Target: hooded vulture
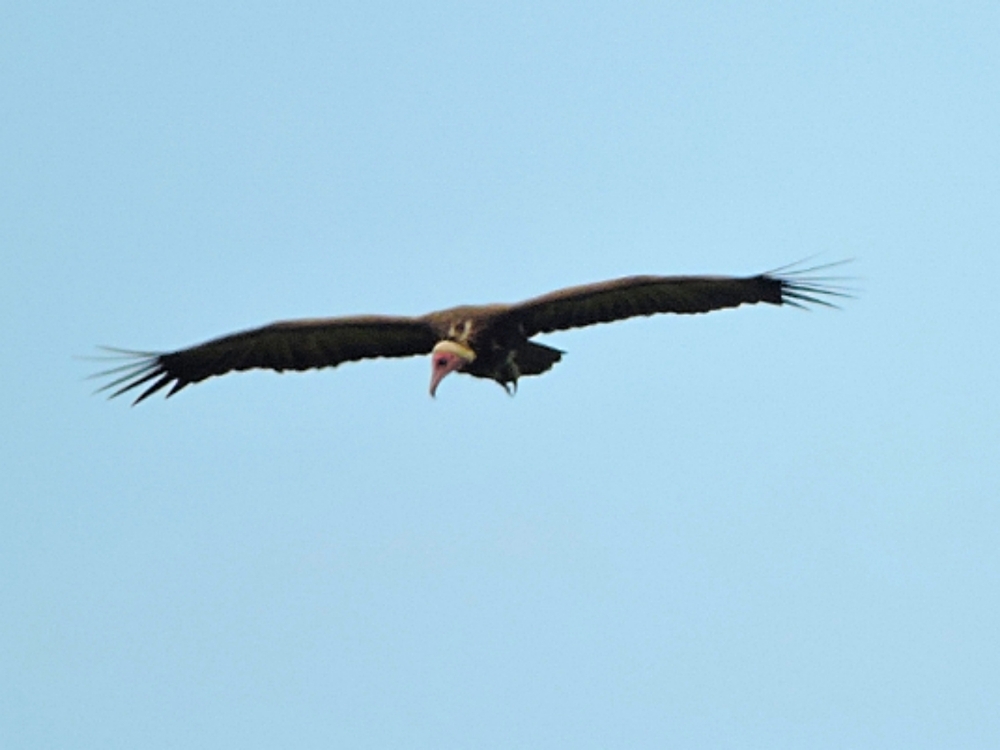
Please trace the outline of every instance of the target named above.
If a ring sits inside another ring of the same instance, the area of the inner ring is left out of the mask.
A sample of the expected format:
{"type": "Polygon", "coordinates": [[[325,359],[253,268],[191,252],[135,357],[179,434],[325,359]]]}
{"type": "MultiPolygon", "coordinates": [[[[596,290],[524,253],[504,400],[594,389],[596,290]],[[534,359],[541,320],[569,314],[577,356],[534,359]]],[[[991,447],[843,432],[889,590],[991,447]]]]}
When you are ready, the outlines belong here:
{"type": "Polygon", "coordinates": [[[383,357],[403,357],[431,354],[431,397],[445,376],[454,371],[495,381],[512,395],[520,377],[543,374],[562,358],[562,351],[531,340],[535,335],[658,313],[693,314],[757,303],[803,307],[812,304],[832,306],[832,298],[848,296],[835,278],[818,276],[814,273],[839,263],[798,270],[783,269],[748,277],[710,276],[633,276],[559,290],[518,303],[455,307],[415,317],[370,315],[285,321],[227,335],[184,349],[163,353],[108,349],[130,361],[94,376],[115,378],[98,391],[112,390],[111,398],[144,386],[134,404],[167,387],[168,398],[190,384],[234,371],[263,368],[278,371],[334,367],[344,362],[383,357]]]}

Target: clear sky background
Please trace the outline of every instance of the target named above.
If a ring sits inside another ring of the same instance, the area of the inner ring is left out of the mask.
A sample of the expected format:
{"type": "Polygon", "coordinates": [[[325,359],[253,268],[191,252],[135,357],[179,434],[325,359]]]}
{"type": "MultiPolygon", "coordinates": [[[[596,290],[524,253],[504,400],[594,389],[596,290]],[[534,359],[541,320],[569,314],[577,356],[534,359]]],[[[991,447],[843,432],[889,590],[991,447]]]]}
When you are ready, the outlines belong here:
{"type": "Polygon", "coordinates": [[[843,748],[1000,747],[1000,394],[996,286],[1000,271],[1000,7],[994,2],[720,3],[605,2],[63,3],[7,2],[0,13],[0,310],[3,398],[0,402],[0,742],[4,748],[843,748]],[[836,311],[752,307],[693,318],[657,317],[549,336],[565,360],[509,398],[494,384],[452,375],[431,401],[427,358],[360,363],[311,374],[233,374],[139,406],[92,396],[95,345],[167,350],[282,318],[378,312],[415,314],[460,303],[514,301],[566,285],[637,273],[754,273],[812,256],[849,259],[859,296],[836,311]]]}

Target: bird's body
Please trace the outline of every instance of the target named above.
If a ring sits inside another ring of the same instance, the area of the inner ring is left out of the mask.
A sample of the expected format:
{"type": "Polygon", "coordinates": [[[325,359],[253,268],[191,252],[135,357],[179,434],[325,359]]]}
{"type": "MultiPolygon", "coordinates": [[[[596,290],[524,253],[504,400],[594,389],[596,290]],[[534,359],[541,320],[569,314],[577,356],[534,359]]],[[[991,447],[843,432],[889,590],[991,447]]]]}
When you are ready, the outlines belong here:
{"type": "Polygon", "coordinates": [[[259,368],[280,371],[332,367],[344,362],[370,358],[411,356],[433,353],[431,395],[445,376],[455,371],[496,381],[511,394],[520,377],[542,374],[559,361],[563,352],[530,339],[539,334],[656,313],[691,314],[755,303],[802,306],[808,303],[830,305],[829,297],[844,296],[840,288],[810,274],[819,268],[800,271],[767,273],[749,277],[703,276],[637,276],[563,289],[516,304],[465,305],[413,317],[391,316],[361,316],[287,321],[228,335],[185,349],[166,353],[115,351],[131,358],[128,363],[98,375],[119,374],[101,390],[113,389],[112,398],[149,382],[135,403],[170,385],[168,397],[190,384],[227,372],[259,368]]]}

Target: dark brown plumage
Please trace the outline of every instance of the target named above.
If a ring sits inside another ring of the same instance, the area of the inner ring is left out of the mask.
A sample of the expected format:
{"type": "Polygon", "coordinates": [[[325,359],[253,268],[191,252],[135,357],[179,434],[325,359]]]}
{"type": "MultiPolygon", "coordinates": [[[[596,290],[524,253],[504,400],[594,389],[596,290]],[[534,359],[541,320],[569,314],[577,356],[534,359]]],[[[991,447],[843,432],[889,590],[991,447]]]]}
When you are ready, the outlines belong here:
{"type": "Polygon", "coordinates": [[[145,385],[134,404],[169,386],[168,397],[192,383],[229,372],[248,369],[299,370],[337,366],[343,362],[380,357],[402,357],[433,353],[431,395],[444,376],[454,371],[495,380],[511,394],[520,376],[543,374],[561,359],[561,351],[529,340],[539,334],[659,313],[692,314],[756,303],[804,307],[810,303],[831,306],[831,298],[847,296],[834,279],[813,275],[837,263],[795,271],[788,268],[749,277],[703,276],[636,276],[558,290],[520,303],[456,307],[416,317],[364,316],[286,321],[225,336],[188,348],[166,353],[109,350],[131,361],[97,375],[115,377],[102,388],[114,397],[145,385]]]}

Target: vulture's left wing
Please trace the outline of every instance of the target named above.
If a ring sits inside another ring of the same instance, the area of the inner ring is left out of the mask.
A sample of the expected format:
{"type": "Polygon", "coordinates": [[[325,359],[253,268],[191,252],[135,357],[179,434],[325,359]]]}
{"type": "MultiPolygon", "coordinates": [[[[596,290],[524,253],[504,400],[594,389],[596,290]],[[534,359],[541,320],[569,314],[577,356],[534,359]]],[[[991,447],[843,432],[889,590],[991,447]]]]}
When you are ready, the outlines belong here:
{"type": "Polygon", "coordinates": [[[537,334],[660,313],[692,314],[756,303],[802,305],[811,304],[831,305],[830,297],[848,296],[838,286],[825,283],[827,279],[793,272],[785,275],[762,274],[750,277],[704,276],[637,276],[563,289],[513,305],[508,313],[521,327],[524,335],[529,338],[537,334]]]}
{"type": "Polygon", "coordinates": [[[335,366],[343,362],[378,357],[403,357],[430,353],[437,340],[434,330],[425,322],[415,318],[380,316],[352,317],[286,321],[222,337],[185,349],[167,353],[153,353],[110,350],[131,359],[128,363],[103,372],[96,376],[118,376],[100,391],[118,388],[111,394],[112,398],[152,381],[133,403],[138,403],[159,390],[171,385],[168,397],[188,385],[216,375],[247,369],[300,370],[335,366]]]}

